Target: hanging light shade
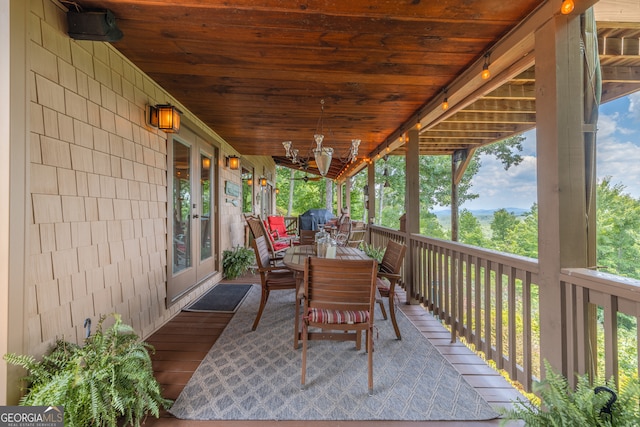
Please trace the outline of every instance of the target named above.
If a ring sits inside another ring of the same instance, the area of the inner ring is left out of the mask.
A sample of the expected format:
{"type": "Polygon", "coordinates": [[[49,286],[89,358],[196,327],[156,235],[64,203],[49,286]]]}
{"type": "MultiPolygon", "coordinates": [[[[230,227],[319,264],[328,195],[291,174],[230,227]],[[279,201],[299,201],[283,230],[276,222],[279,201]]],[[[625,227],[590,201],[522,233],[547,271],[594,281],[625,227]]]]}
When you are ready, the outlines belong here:
{"type": "Polygon", "coordinates": [[[314,151],[314,155],[317,166],[319,171],[322,176],[326,176],[328,172],[332,159],[333,153],[333,149],[328,147],[324,147],[319,150],[314,151]]]}
{"type": "Polygon", "coordinates": [[[314,139],[317,145],[313,152],[317,167],[319,171],[322,176],[326,176],[330,166],[332,160],[333,152],[333,148],[327,147],[323,147],[322,144],[325,135],[319,134],[315,134],[314,139]]]}
{"type": "MultiPolygon", "coordinates": [[[[285,150],[285,155],[293,164],[300,163],[305,170],[309,165],[309,160],[312,153],[319,173],[324,177],[328,174],[335,151],[334,148],[323,146],[324,137],[323,126],[324,98],[321,102],[321,112],[314,137],[316,145],[307,151],[307,154],[299,153],[298,149],[294,148],[291,141],[283,141],[282,143],[285,150]]],[[[350,162],[354,162],[357,158],[358,150],[361,140],[359,139],[352,139],[349,149],[343,154],[339,154],[335,156],[342,164],[346,164],[350,162]]]]}

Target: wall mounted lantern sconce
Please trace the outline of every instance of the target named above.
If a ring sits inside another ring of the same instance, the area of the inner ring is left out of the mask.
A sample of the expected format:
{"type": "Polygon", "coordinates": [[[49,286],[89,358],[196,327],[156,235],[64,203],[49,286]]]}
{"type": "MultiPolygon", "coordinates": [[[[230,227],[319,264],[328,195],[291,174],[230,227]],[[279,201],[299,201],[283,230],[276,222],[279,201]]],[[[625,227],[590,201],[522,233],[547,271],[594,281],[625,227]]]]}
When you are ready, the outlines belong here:
{"type": "Polygon", "coordinates": [[[175,107],[168,104],[161,104],[154,106],[149,106],[149,124],[167,133],[178,133],[180,128],[180,120],[181,112],[175,107]]]}
{"type": "Polygon", "coordinates": [[[253,185],[253,181],[250,177],[248,180],[247,178],[247,184],[248,186],[252,186],[253,185]]]}
{"type": "Polygon", "coordinates": [[[275,190],[275,194],[278,195],[280,192],[279,188],[276,188],[275,190]]]}
{"type": "Polygon", "coordinates": [[[225,157],[226,168],[227,167],[232,170],[239,170],[240,166],[240,161],[239,157],[238,157],[234,155],[230,156],[225,157]]]}
{"type": "Polygon", "coordinates": [[[261,177],[260,180],[260,186],[262,187],[266,187],[267,185],[267,178],[263,177],[261,177]]]}

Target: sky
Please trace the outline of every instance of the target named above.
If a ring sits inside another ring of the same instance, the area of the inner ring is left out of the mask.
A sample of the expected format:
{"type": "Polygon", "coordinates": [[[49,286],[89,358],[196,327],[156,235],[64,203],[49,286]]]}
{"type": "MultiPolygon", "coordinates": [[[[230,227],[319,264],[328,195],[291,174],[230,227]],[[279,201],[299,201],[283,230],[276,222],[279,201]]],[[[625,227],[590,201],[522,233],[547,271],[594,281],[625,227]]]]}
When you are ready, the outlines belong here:
{"type": "MultiPolygon", "coordinates": [[[[597,130],[597,142],[596,167],[598,182],[609,175],[612,185],[621,184],[625,187],[623,191],[636,199],[640,199],[640,93],[633,94],[604,104],[600,106],[597,130]]],[[[470,210],[485,209],[514,208],[530,209],[537,200],[536,187],[536,171],[535,130],[524,133],[526,139],[523,144],[523,162],[517,166],[505,171],[501,163],[491,156],[481,156],[482,167],[473,181],[472,191],[479,194],[479,198],[464,203],[461,208],[470,210]]]]}

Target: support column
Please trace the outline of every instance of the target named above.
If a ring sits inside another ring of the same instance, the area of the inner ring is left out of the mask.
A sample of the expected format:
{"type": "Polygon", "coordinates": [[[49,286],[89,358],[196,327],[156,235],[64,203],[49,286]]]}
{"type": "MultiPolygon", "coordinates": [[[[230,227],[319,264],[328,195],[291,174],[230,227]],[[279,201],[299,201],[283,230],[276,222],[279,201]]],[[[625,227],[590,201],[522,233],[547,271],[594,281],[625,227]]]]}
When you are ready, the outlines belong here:
{"type": "Polygon", "coordinates": [[[410,242],[410,235],[420,233],[420,200],[419,177],[420,173],[419,164],[419,133],[417,128],[413,128],[407,132],[408,140],[406,147],[406,156],[405,165],[406,169],[405,180],[405,201],[406,223],[406,232],[407,252],[405,256],[406,304],[417,303],[417,301],[411,297],[417,293],[413,290],[417,285],[414,279],[419,276],[414,273],[415,255],[410,242]]]}
{"type": "Polygon", "coordinates": [[[453,156],[451,158],[451,167],[452,165],[451,174],[451,240],[457,243],[459,235],[459,211],[458,188],[458,183],[455,179],[458,165],[453,156]]]}
{"type": "MultiPolygon", "coordinates": [[[[24,354],[27,334],[25,328],[25,305],[24,301],[26,278],[26,250],[25,243],[29,241],[26,222],[29,217],[27,206],[28,149],[30,142],[28,135],[28,113],[29,87],[27,83],[28,71],[28,20],[30,3],[19,0],[12,0],[8,2],[0,2],[0,44],[4,57],[0,65],[0,153],[0,354],[11,352],[24,354]]],[[[20,396],[19,381],[24,372],[14,366],[9,366],[0,357],[0,405],[16,405],[20,396]]]]}
{"type": "Polygon", "coordinates": [[[560,15],[546,22],[535,34],[535,51],[543,54],[537,54],[535,68],[536,82],[538,197],[538,237],[540,324],[541,356],[550,362],[554,369],[567,376],[567,350],[564,339],[565,327],[562,314],[564,307],[559,279],[560,269],[564,267],[587,267],[587,235],[585,189],[585,157],[582,128],[583,120],[583,60],[580,47],[580,16],[564,16],[560,15]]]}
{"type": "Polygon", "coordinates": [[[350,216],[351,216],[351,200],[352,180],[351,178],[347,178],[345,182],[346,189],[345,190],[345,205],[347,208],[349,212],[350,216]]]}
{"type": "Polygon", "coordinates": [[[412,128],[408,133],[408,142],[406,145],[406,174],[405,178],[406,182],[405,191],[406,194],[405,203],[407,233],[420,233],[420,201],[419,178],[419,134],[417,128],[412,128]]]}
{"type": "Polygon", "coordinates": [[[375,197],[375,163],[376,162],[372,161],[368,164],[367,171],[368,200],[367,219],[368,217],[367,224],[373,224],[375,220],[375,214],[376,210],[375,208],[376,204],[375,197]]]}

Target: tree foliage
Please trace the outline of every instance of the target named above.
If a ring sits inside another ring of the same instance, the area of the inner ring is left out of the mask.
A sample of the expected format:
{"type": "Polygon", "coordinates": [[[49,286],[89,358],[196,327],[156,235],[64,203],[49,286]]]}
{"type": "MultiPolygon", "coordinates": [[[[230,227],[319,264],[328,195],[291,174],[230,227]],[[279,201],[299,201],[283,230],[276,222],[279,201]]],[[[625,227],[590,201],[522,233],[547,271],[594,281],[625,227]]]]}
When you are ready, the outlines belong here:
{"type": "Polygon", "coordinates": [[[625,188],[622,184],[611,185],[610,177],[606,177],[597,186],[597,264],[612,273],[640,279],[640,267],[637,262],[640,257],[640,202],[623,192],[625,188]]]}
{"type": "Polygon", "coordinates": [[[482,247],[486,246],[486,239],[483,234],[482,228],[479,220],[467,209],[463,209],[460,215],[459,225],[460,223],[459,232],[459,238],[460,242],[482,247]]]}

